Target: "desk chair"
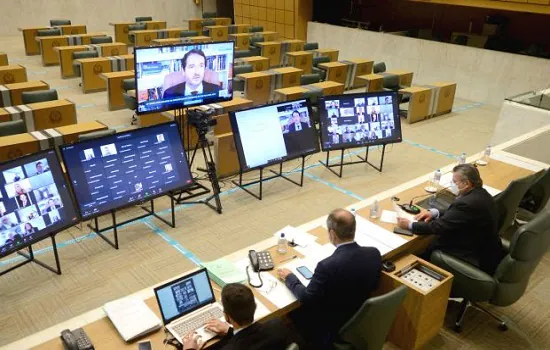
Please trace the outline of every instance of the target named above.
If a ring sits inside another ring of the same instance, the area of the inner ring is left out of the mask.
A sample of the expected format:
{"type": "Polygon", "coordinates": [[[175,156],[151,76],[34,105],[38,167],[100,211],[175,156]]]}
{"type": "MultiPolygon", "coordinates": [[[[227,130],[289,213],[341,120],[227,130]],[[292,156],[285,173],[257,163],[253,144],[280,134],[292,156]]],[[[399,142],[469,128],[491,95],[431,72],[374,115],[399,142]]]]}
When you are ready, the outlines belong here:
{"type": "Polygon", "coordinates": [[[369,350],[378,350],[382,349],[397,312],[405,297],[408,291],[407,287],[403,285],[383,295],[367,299],[362,306],[357,312],[340,330],[339,335],[341,339],[333,344],[335,349],[340,350],[350,350],[354,349],[369,350]]]}
{"type": "Polygon", "coordinates": [[[373,72],[374,74],[379,73],[386,72],[386,67],[385,62],[380,62],[373,65],[373,72]]]}
{"type": "Polygon", "coordinates": [[[249,40],[249,50],[251,51],[253,56],[260,56],[261,54],[261,48],[256,45],[257,43],[261,42],[265,42],[265,41],[264,37],[260,37],[256,36],[257,37],[252,36],[249,40]]]}
{"type": "Polygon", "coordinates": [[[71,25],[71,20],[56,19],[52,19],[51,21],[50,19],[50,26],[53,27],[63,25],[71,25]]]}
{"type": "Polygon", "coordinates": [[[300,85],[308,85],[320,82],[320,75],[315,73],[311,73],[313,74],[303,74],[300,78],[300,85]]]}
{"type": "Polygon", "coordinates": [[[321,56],[317,57],[313,57],[312,62],[313,67],[312,68],[312,73],[318,74],[320,78],[321,81],[324,81],[326,78],[326,71],[323,69],[318,68],[318,65],[322,63],[326,63],[330,62],[330,58],[327,56],[321,56]]]}
{"type": "MultiPolygon", "coordinates": [[[[78,51],[72,53],[73,65],[73,69],[75,73],[76,76],[81,76],[81,67],[79,63],[74,60],[85,58],[92,58],[99,57],[99,53],[96,51],[78,51]]],[[[81,86],[81,83],[78,85],[81,86]]]]}
{"type": "Polygon", "coordinates": [[[130,90],[135,90],[136,86],[134,78],[130,78],[128,79],[124,79],[122,83],[122,87],[124,91],[123,95],[123,99],[126,107],[134,112],[133,117],[132,115],[131,125],[135,125],[136,124],[138,120],[136,115],[135,112],[137,108],[137,101],[136,97],[131,96],[126,93],[130,90]]]}
{"type": "Polygon", "coordinates": [[[211,18],[207,18],[202,21],[202,27],[204,28],[206,26],[212,26],[216,25],[216,21],[215,20],[211,18]]]}
{"type": "Polygon", "coordinates": [[[113,43],[113,40],[111,36],[101,36],[99,37],[92,37],[90,38],[91,44],[96,44],[109,43],[113,43]]]}
{"type": "Polygon", "coordinates": [[[249,29],[249,33],[263,32],[264,30],[263,26],[250,26],[249,29]]]}
{"type": "MultiPolygon", "coordinates": [[[[145,30],[146,28],[146,24],[144,23],[135,23],[137,24],[132,24],[128,26],[128,30],[129,32],[137,30],[145,30]]],[[[133,44],[135,44],[135,36],[133,35],[129,35],[129,41],[133,44]]]]}
{"type": "Polygon", "coordinates": [[[42,36],[58,36],[62,34],[61,29],[57,28],[50,28],[52,29],[47,29],[37,30],[37,36],[41,37],[42,36]]]}
{"type": "Polygon", "coordinates": [[[50,101],[58,100],[58,92],[54,89],[47,89],[49,90],[28,91],[22,92],[21,96],[22,98],[22,103],[25,104],[50,101]]]}
{"type": "MultiPolygon", "coordinates": [[[[401,89],[405,88],[405,86],[400,85],[399,80],[399,76],[394,74],[388,74],[383,77],[383,90],[386,91],[394,91],[398,92],[401,89]]],[[[399,94],[399,103],[405,103],[409,102],[410,98],[409,96],[405,95],[399,94]]]]}
{"type": "Polygon", "coordinates": [[[215,18],[217,17],[217,13],[215,12],[204,12],[202,17],[205,18],[215,18]]]}
{"type": "Polygon", "coordinates": [[[495,273],[491,276],[473,265],[438,250],[431,254],[430,261],[454,275],[451,294],[454,297],[463,298],[460,310],[455,323],[455,331],[460,332],[463,326],[465,313],[469,307],[474,307],[488,314],[499,322],[499,330],[507,331],[506,321],[477,304],[483,301],[496,306],[508,306],[513,304],[523,296],[531,275],[546,252],[550,244],[550,212],[544,210],[539,213],[528,223],[518,228],[513,235],[507,254],[501,261],[495,273]]]}
{"type": "Polygon", "coordinates": [[[234,66],[233,73],[233,79],[232,83],[233,91],[244,91],[244,87],[245,83],[244,79],[237,77],[238,74],[249,73],[253,72],[253,66],[249,64],[246,64],[242,65],[234,66]]]}
{"type": "Polygon", "coordinates": [[[137,16],[139,17],[135,17],[135,22],[142,22],[151,21],[154,19],[150,16],[137,16]]]}
{"type": "Polygon", "coordinates": [[[317,50],[319,47],[318,43],[314,42],[310,43],[305,43],[304,46],[304,51],[306,51],[317,50]]]}
{"type": "Polygon", "coordinates": [[[521,201],[517,217],[520,220],[525,221],[529,221],[546,206],[550,198],[550,168],[548,168],[531,186],[521,201]]]}
{"type": "Polygon", "coordinates": [[[0,122],[0,137],[26,133],[26,129],[24,121],[22,119],[18,120],[4,122],[0,122]]]}
{"type": "Polygon", "coordinates": [[[78,140],[81,141],[94,139],[98,138],[115,134],[117,132],[113,129],[108,129],[104,130],[101,130],[78,135],[78,140]]]}
{"type": "Polygon", "coordinates": [[[250,57],[254,56],[253,52],[250,50],[236,50],[234,54],[234,58],[239,58],[250,57]]]}
{"type": "Polygon", "coordinates": [[[199,32],[194,30],[185,30],[181,32],[180,33],[180,37],[190,37],[199,36],[199,32]]]}

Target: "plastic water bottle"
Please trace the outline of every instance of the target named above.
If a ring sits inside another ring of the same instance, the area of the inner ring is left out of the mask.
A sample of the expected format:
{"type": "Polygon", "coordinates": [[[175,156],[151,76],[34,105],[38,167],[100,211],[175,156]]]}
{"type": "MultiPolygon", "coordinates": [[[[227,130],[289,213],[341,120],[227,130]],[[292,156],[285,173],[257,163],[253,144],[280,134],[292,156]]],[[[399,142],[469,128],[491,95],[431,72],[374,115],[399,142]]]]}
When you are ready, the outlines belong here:
{"type": "Polygon", "coordinates": [[[370,208],[370,218],[374,219],[378,217],[378,213],[379,209],[378,201],[375,199],[370,208]]]}
{"type": "Polygon", "coordinates": [[[356,215],[356,210],[353,208],[350,209],[351,214],[355,217],[356,215]]]}
{"type": "Polygon", "coordinates": [[[288,250],[287,245],[287,240],[284,233],[281,233],[279,240],[278,238],[277,252],[282,255],[286,254],[288,250]]]}
{"type": "Polygon", "coordinates": [[[441,176],[442,175],[440,169],[437,169],[434,174],[433,177],[433,185],[436,186],[440,184],[441,176]]]}
{"type": "Polygon", "coordinates": [[[463,152],[459,157],[458,159],[458,163],[459,165],[467,163],[466,162],[466,153],[463,152]]]}
{"type": "Polygon", "coordinates": [[[489,162],[490,157],[491,153],[491,146],[489,145],[488,144],[484,152],[483,160],[488,164],[489,162]]]}

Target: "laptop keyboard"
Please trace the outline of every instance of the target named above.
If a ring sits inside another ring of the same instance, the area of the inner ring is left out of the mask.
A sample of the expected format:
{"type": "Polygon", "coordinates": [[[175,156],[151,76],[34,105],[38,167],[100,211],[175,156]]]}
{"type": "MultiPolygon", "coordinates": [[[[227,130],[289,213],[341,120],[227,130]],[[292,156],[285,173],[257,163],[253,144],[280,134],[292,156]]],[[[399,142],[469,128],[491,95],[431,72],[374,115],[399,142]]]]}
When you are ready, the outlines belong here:
{"type": "Polygon", "coordinates": [[[201,327],[208,321],[221,318],[223,316],[223,312],[221,308],[217,307],[212,307],[201,312],[190,318],[189,318],[182,322],[173,326],[173,331],[177,333],[182,338],[186,335],[192,332],[201,327]]]}

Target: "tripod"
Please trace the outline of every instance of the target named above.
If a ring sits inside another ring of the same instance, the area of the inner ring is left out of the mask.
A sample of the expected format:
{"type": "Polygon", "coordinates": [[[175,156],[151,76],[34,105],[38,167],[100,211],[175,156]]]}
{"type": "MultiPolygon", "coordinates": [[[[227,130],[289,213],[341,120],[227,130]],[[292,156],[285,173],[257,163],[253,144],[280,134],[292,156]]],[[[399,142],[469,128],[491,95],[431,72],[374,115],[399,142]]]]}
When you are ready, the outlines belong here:
{"type": "Polygon", "coordinates": [[[201,149],[205,162],[207,174],[212,187],[213,194],[199,201],[188,201],[188,200],[211,192],[207,187],[197,182],[191,187],[180,192],[178,198],[176,199],[176,203],[181,204],[204,204],[217,212],[217,213],[222,214],[222,206],[220,198],[220,192],[221,192],[216,172],[215,164],[209,144],[206,136],[208,129],[208,125],[197,125],[196,130],[198,134],[198,140],[193,150],[190,162],[190,168],[193,163],[199,147],[201,149]],[[215,205],[209,202],[213,199],[215,200],[215,205]]]}

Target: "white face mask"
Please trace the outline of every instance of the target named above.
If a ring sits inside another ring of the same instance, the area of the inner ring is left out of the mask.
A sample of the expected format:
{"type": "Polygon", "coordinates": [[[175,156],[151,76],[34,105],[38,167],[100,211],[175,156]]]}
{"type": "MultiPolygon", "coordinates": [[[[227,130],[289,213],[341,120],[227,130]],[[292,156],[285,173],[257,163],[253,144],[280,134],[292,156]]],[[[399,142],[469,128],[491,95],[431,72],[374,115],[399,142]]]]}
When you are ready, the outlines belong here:
{"type": "Polygon", "coordinates": [[[450,187],[449,190],[456,196],[460,195],[459,194],[459,189],[457,185],[455,184],[457,183],[452,182],[450,187]]]}

